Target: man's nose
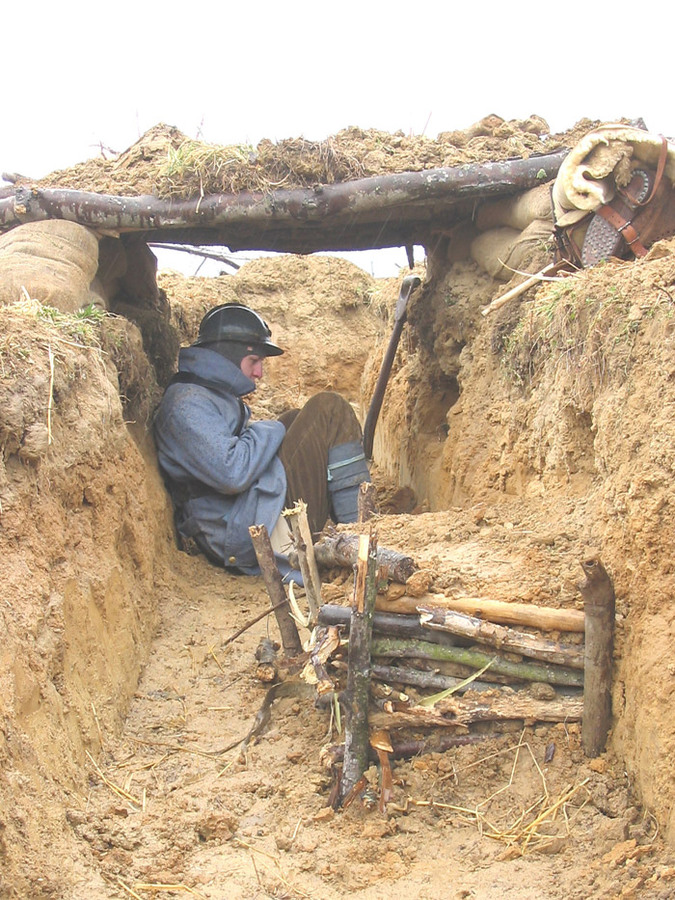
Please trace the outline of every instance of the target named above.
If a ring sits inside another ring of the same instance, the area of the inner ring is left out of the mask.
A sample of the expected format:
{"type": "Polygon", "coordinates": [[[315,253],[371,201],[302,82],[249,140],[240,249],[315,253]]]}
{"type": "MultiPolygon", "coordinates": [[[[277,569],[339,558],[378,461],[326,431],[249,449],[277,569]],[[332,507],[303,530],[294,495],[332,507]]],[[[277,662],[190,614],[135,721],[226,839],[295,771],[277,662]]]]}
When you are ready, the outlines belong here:
{"type": "Polygon", "coordinates": [[[261,379],[263,375],[263,364],[262,359],[254,364],[252,372],[253,377],[256,378],[261,379]]]}

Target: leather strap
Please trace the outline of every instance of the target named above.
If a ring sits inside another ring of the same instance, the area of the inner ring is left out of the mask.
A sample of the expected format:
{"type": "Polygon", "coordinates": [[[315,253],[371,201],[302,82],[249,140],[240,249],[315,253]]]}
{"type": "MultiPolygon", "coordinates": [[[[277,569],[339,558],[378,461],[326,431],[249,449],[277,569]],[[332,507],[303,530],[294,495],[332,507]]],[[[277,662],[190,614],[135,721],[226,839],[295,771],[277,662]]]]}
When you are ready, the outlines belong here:
{"type": "Polygon", "coordinates": [[[639,206],[645,206],[653,199],[654,195],[660,184],[665,170],[668,152],[668,141],[662,134],[661,139],[662,140],[655,178],[652,188],[647,198],[638,203],[639,206]]]}
{"type": "Polygon", "coordinates": [[[636,257],[642,257],[646,256],[648,251],[644,246],[641,241],[640,235],[632,222],[623,215],[622,212],[610,205],[606,205],[599,208],[597,211],[603,218],[611,224],[624,240],[636,257]]]}

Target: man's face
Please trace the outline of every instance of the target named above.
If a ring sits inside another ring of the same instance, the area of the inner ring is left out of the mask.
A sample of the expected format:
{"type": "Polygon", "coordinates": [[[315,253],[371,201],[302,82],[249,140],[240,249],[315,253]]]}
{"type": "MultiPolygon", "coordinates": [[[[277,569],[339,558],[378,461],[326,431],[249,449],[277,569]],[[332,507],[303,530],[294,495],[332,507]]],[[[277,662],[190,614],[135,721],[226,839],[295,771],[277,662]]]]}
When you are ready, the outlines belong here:
{"type": "Polygon", "coordinates": [[[241,362],[240,368],[243,374],[252,380],[257,381],[261,379],[263,374],[263,365],[264,357],[251,353],[251,354],[244,356],[241,362]]]}

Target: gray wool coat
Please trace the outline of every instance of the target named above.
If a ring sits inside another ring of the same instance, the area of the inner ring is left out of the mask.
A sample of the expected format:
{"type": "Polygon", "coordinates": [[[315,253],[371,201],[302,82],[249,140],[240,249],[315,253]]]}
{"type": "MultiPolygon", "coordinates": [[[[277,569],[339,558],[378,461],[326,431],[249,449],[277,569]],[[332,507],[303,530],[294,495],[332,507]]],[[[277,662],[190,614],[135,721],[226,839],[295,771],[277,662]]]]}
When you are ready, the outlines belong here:
{"type": "Polygon", "coordinates": [[[239,399],[255,390],[255,384],[235,364],[207,347],[190,347],[179,351],[179,372],[190,373],[208,381],[218,388],[218,393],[199,384],[173,383],[168,386],[155,417],[154,428],[159,464],[168,481],[175,504],[178,530],[187,538],[199,533],[224,564],[252,574],[259,571],[248,529],[252,525],[265,525],[270,535],[285,503],[286,479],[284,468],[277,454],[286,433],[284,425],[276,420],[250,422],[250,409],[239,399]]]}

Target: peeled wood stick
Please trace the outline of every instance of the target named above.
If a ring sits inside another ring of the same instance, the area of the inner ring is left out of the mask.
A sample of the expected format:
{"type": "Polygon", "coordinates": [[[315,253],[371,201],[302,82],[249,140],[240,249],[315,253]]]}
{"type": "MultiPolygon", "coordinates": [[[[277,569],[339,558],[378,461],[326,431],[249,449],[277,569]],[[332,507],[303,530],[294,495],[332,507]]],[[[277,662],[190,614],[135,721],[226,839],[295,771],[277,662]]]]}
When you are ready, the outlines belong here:
{"type": "MultiPolygon", "coordinates": [[[[324,567],[341,566],[352,568],[357,562],[359,546],[359,535],[347,533],[336,533],[338,534],[324,536],[319,543],[313,545],[317,562],[324,567]]],[[[416,566],[413,559],[396,551],[385,548],[379,547],[377,551],[377,563],[382,576],[398,583],[405,583],[415,570],[416,566]]]]}
{"type": "Polygon", "coordinates": [[[298,561],[303,580],[306,593],[309,615],[309,629],[313,628],[316,623],[320,603],[321,581],[316,562],[310,528],[307,517],[307,504],[303,501],[299,501],[293,509],[285,512],[284,516],[289,520],[293,535],[295,547],[298,555],[298,561]]]}
{"type": "Polygon", "coordinates": [[[451,609],[497,623],[526,625],[545,630],[554,630],[576,632],[584,632],[584,615],[583,611],[538,606],[517,602],[509,602],[489,599],[461,597],[457,598],[441,594],[430,594],[417,598],[405,596],[395,600],[378,599],[377,609],[398,613],[432,612],[436,609],[451,609]]]}
{"type": "Polygon", "coordinates": [[[581,734],[582,747],[586,756],[595,757],[604,751],[611,718],[611,696],[613,641],[615,610],[615,595],[612,583],[600,560],[596,558],[590,558],[580,563],[587,579],[579,587],[584,599],[586,618],[584,702],[584,711],[581,734]]]}
{"type": "Polygon", "coordinates": [[[554,276],[562,269],[570,265],[568,260],[563,259],[555,263],[551,263],[538,272],[530,276],[518,285],[499,297],[494,299],[488,306],[481,310],[482,315],[485,316],[526,292],[530,288],[539,282],[549,280],[554,276]]]}
{"type": "Polygon", "coordinates": [[[436,610],[432,612],[425,612],[420,615],[420,623],[428,628],[466,637],[477,642],[546,662],[580,669],[584,669],[584,651],[582,647],[568,645],[511,629],[507,627],[454,611],[436,610]]]}
{"type": "Polygon", "coordinates": [[[372,621],[377,589],[377,551],[376,534],[371,525],[370,533],[361,535],[358,556],[350,630],[347,685],[344,698],[346,704],[345,727],[345,752],[339,800],[343,802],[368,768],[369,743],[368,714],[370,683],[372,621]]]}
{"type": "MultiPolygon", "coordinates": [[[[318,697],[333,692],[336,688],[334,681],[328,674],[325,665],[331,654],[339,648],[340,640],[337,627],[330,627],[325,629],[318,639],[317,643],[311,652],[309,664],[313,672],[318,697]]],[[[302,677],[309,681],[304,672],[302,677]]]]}
{"type": "Polygon", "coordinates": [[[442,727],[466,726],[477,722],[522,719],[529,721],[577,721],[582,718],[583,702],[580,698],[559,698],[555,700],[538,700],[520,693],[507,696],[490,697],[490,702],[453,697],[440,701],[433,708],[417,707],[393,712],[375,711],[370,715],[371,726],[379,728],[426,727],[442,727]]]}
{"type": "Polygon", "coordinates": [[[481,668],[493,660],[488,671],[491,674],[507,675],[513,679],[576,686],[583,685],[583,673],[577,670],[552,664],[525,662],[513,662],[491,652],[484,652],[467,648],[445,646],[418,640],[377,637],[372,641],[372,655],[379,657],[402,658],[421,658],[439,661],[449,661],[466,665],[476,669],[481,668]]]}
{"type": "Polygon", "coordinates": [[[284,653],[290,656],[298,656],[302,651],[302,646],[296,626],[291,616],[281,576],[277,567],[266,526],[262,525],[255,525],[248,528],[264,581],[274,609],[281,636],[284,653]]]}

